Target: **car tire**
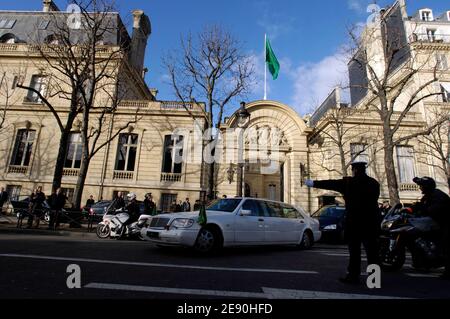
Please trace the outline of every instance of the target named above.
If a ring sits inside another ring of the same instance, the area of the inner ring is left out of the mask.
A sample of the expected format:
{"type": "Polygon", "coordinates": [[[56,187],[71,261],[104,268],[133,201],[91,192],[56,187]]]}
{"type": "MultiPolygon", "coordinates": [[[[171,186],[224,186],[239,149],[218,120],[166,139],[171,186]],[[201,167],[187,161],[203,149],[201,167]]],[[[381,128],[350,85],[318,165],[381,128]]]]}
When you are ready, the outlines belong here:
{"type": "Polygon", "coordinates": [[[194,248],[197,252],[205,255],[214,253],[218,251],[222,246],[221,241],[221,237],[219,231],[215,229],[209,227],[205,227],[200,230],[195,243],[194,248]]]}
{"type": "Polygon", "coordinates": [[[314,243],[313,235],[312,234],[309,230],[305,230],[302,236],[302,238],[299,248],[303,250],[308,250],[312,248],[314,243]]]}

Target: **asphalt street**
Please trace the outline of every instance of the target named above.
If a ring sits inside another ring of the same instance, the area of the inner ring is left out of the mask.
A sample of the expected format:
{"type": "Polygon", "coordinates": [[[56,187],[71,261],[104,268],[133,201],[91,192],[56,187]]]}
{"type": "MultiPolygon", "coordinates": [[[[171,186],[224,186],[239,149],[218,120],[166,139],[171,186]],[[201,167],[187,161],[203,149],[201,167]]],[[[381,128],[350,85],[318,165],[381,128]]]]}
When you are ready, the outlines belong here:
{"type": "Polygon", "coordinates": [[[240,248],[224,249],[220,255],[207,257],[196,255],[192,250],[179,248],[162,249],[146,242],[125,241],[18,234],[0,234],[0,299],[33,298],[71,299],[75,298],[176,299],[188,300],[203,299],[330,299],[410,298],[431,299],[450,298],[450,282],[438,279],[441,270],[428,273],[418,272],[411,267],[409,257],[404,269],[397,273],[382,273],[381,289],[370,289],[365,285],[354,286],[344,285],[336,280],[345,273],[348,254],[345,246],[317,244],[312,250],[304,251],[288,247],[240,248]],[[80,269],[81,288],[68,289],[67,282],[69,275],[66,268],[72,264],[78,265],[80,269]]]}

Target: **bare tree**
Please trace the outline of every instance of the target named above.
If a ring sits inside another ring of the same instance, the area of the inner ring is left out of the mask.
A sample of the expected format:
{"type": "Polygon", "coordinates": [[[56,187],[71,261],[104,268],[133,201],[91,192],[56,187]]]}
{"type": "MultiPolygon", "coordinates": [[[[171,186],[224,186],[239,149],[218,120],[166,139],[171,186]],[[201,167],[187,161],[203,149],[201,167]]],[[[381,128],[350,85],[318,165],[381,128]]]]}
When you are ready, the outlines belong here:
{"type": "Polygon", "coordinates": [[[41,62],[36,62],[36,67],[49,72],[42,72],[47,81],[47,91],[43,91],[31,86],[17,85],[36,95],[51,112],[56,120],[61,133],[53,181],[53,190],[61,185],[66,154],[69,144],[70,135],[78,118],[82,119],[79,128],[82,142],[82,156],[78,179],[74,195],[74,203],[76,208],[80,207],[82,194],[90,162],[94,155],[137,119],[134,115],[123,127],[107,132],[122,97],[126,95],[126,86],[130,84],[121,80],[130,68],[126,61],[128,57],[130,41],[123,26],[115,20],[115,13],[113,2],[108,0],[78,0],[72,2],[80,8],[78,25],[74,27],[68,20],[68,15],[60,12],[49,12],[52,31],[51,38],[40,39],[38,34],[32,51],[40,58],[41,62]],[[56,107],[61,100],[69,100],[69,107],[62,111],[56,107]],[[105,43],[107,39],[117,39],[118,43],[105,43]]]}
{"type": "Polygon", "coordinates": [[[312,160],[317,166],[326,171],[330,172],[334,172],[343,177],[348,176],[349,168],[352,162],[361,156],[367,155],[370,159],[368,164],[371,165],[373,158],[368,154],[369,150],[374,150],[377,146],[380,137],[376,133],[368,139],[367,135],[366,126],[364,115],[361,111],[348,107],[342,106],[330,109],[323,118],[321,122],[325,123],[326,127],[318,129],[318,127],[311,137],[310,142],[319,146],[318,150],[312,150],[313,156],[312,160]],[[329,163],[337,161],[340,163],[337,168],[329,163]],[[352,143],[362,147],[352,148],[352,143]],[[330,155],[330,150],[333,150],[330,155]]]}
{"type": "MultiPolygon", "coordinates": [[[[254,71],[250,57],[244,53],[240,42],[228,32],[219,26],[208,26],[194,38],[190,35],[181,39],[181,51],[174,55],[170,55],[162,61],[170,77],[170,82],[178,99],[186,105],[197,100],[203,100],[206,104],[205,116],[207,120],[208,136],[209,142],[214,144],[216,139],[213,128],[219,128],[228,106],[234,103],[238,97],[242,97],[252,88],[254,71]]],[[[214,192],[215,184],[214,178],[215,167],[214,163],[208,166],[208,194],[211,198],[215,196],[214,192]]],[[[193,116],[191,111],[186,107],[188,113],[193,116]]]]}
{"type": "Polygon", "coordinates": [[[19,98],[16,89],[17,84],[25,74],[25,70],[22,68],[20,68],[13,73],[7,70],[0,66],[0,96],[2,103],[0,111],[0,130],[4,128],[6,120],[7,114],[8,109],[12,106],[16,104],[19,98]]]}
{"type": "Polygon", "coordinates": [[[449,159],[450,151],[449,144],[450,124],[450,118],[449,111],[438,107],[433,111],[435,118],[447,117],[449,121],[443,122],[430,132],[430,134],[419,137],[421,147],[418,151],[419,155],[424,155],[417,161],[423,164],[432,166],[446,176],[447,182],[450,188],[450,168],[449,159]]]}
{"type": "Polygon", "coordinates": [[[350,62],[366,72],[365,83],[349,83],[353,89],[367,90],[367,94],[362,102],[367,108],[376,112],[381,120],[382,127],[385,171],[391,203],[399,203],[399,190],[394,163],[394,151],[397,146],[417,137],[430,134],[434,129],[446,120],[445,118],[438,118],[409,133],[401,132],[402,125],[413,112],[415,107],[435,96],[441,94],[435,90],[435,85],[438,81],[439,71],[435,62],[435,51],[423,50],[419,46],[415,47],[404,41],[407,37],[396,29],[391,27],[393,17],[389,12],[381,15],[379,24],[367,27],[361,38],[353,32],[349,32],[355,46],[354,46],[350,62]],[[424,77],[420,83],[415,79],[420,76],[424,77]]]}

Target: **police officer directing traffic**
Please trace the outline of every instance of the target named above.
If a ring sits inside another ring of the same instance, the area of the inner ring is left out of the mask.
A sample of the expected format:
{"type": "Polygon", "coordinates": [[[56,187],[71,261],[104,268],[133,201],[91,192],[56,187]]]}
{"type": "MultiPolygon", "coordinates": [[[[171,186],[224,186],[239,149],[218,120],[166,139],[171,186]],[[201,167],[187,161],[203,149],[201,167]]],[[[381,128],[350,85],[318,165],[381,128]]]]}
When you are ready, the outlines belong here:
{"type": "Polygon", "coordinates": [[[354,162],[351,164],[353,177],[344,177],[343,179],[318,181],[306,180],[305,184],[309,187],[336,191],[342,194],[344,198],[346,207],[345,228],[345,234],[349,248],[350,258],[347,275],[339,280],[344,283],[356,284],[360,282],[361,264],[361,242],[364,246],[366,252],[369,265],[375,264],[379,264],[377,239],[378,239],[380,228],[381,216],[378,205],[378,201],[380,194],[380,186],[378,182],[366,174],[367,162],[354,162]]]}

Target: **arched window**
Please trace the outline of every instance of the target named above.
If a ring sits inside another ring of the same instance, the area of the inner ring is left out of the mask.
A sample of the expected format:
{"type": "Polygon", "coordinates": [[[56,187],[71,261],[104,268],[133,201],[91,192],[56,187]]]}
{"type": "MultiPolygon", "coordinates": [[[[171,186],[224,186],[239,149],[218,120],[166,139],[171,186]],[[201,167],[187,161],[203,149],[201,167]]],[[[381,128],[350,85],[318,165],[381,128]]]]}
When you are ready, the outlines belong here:
{"type": "Polygon", "coordinates": [[[48,36],[47,36],[44,41],[46,44],[55,45],[59,44],[60,41],[59,41],[58,37],[52,34],[48,36]]]}
{"type": "Polygon", "coordinates": [[[0,39],[0,43],[17,43],[18,41],[17,37],[13,34],[11,33],[10,33],[3,35],[0,39]]]}

